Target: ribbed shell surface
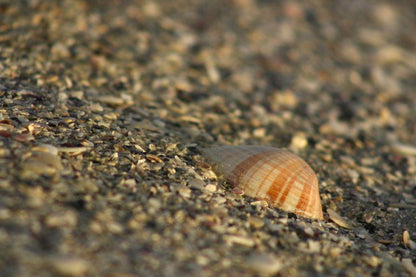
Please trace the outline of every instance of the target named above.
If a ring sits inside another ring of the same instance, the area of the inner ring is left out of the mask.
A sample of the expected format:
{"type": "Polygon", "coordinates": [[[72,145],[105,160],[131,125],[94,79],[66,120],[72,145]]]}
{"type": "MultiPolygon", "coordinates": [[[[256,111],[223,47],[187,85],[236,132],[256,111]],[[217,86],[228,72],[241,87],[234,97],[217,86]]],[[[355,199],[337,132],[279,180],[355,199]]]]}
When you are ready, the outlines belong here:
{"type": "Polygon", "coordinates": [[[309,165],[303,159],[292,153],[278,148],[259,146],[221,146],[202,150],[205,156],[217,166],[217,173],[223,174],[229,183],[242,189],[246,195],[255,198],[265,200],[274,206],[286,211],[295,213],[302,216],[317,219],[323,218],[318,182],[316,175],[309,165]]]}

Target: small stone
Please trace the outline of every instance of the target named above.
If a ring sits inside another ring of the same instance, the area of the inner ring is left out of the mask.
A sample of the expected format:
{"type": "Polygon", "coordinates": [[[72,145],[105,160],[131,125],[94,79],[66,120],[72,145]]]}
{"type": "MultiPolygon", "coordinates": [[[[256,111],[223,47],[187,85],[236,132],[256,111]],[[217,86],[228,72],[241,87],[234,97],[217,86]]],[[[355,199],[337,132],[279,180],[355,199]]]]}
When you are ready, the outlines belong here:
{"type": "Polygon", "coordinates": [[[6,208],[2,208],[4,207],[0,208],[0,220],[6,220],[10,218],[11,216],[10,210],[6,208]]]}
{"type": "Polygon", "coordinates": [[[304,229],[304,233],[309,237],[313,237],[315,234],[314,230],[310,227],[309,226],[304,229]]]}
{"type": "Polygon", "coordinates": [[[400,143],[398,142],[394,142],[391,146],[392,151],[393,151],[399,154],[406,155],[416,156],[416,146],[407,144],[400,143]]]}
{"type": "Polygon", "coordinates": [[[352,182],[355,184],[358,182],[360,175],[356,170],[351,169],[347,169],[347,172],[352,182]]]}
{"type": "Polygon", "coordinates": [[[319,253],[321,248],[320,243],[320,241],[316,241],[309,239],[308,242],[308,248],[310,253],[319,253]]]}
{"type": "Polygon", "coordinates": [[[196,178],[192,178],[188,180],[188,185],[192,188],[200,190],[204,190],[205,188],[205,182],[202,180],[196,178]]]}
{"type": "Polygon", "coordinates": [[[303,149],[308,145],[308,141],[306,136],[302,133],[297,133],[299,134],[295,134],[292,138],[290,146],[290,149],[295,150],[299,150],[303,149]]]}
{"type": "Polygon", "coordinates": [[[63,168],[59,156],[49,153],[51,152],[45,152],[38,151],[34,152],[27,153],[27,158],[22,162],[21,169],[21,174],[20,172],[22,178],[28,180],[33,180],[38,178],[41,176],[46,176],[50,177],[55,176],[59,176],[63,168]]]}
{"type": "Polygon", "coordinates": [[[263,253],[265,254],[256,254],[249,257],[246,262],[249,269],[253,271],[257,274],[261,276],[271,276],[277,274],[284,266],[284,262],[283,264],[282,259],[271,254],[263,253]]]}
{"type": "Polygon", "coordinates": [[[404,230],[402,237],[403,243],[404,246],[409,249],[414,250],[416,249],[416,244],[412,239],[411,241],[410,235],[408,231],[409,230],[404,230]]]}
{"type": "Polygon", "coordinates": [[[231,76],[232,80],[239,88],[241,90],[245,92],[249,92],[253,90],[254,85],[255,81],[255,77],[253,76],[252,72],[248,71],[237,71],[231,76]]]}
{"type": "Polygon", "coordinates": [[[205,189],[209,192],[213,193],[217,190],[217,186],[212,184],[207,184],[209,185],[205,186],[205,189]]]}
{"type": "Polygon", "coordinates": [[[349,229],[352,229],[352,227],[348,222],[347,220],[342,217],[337,213],[333,210],[331,209],[327,209],[327,213],[329,214],[329,218],[335,223],[341,227],[349,229]]]}
{"type": "Polygon", "coordinates": [[[103,227],[100,223],[96,221],[92,221],[89,225],[89,231],[91,231],[93,233],[98,234],[102,234],[104,232],[104,228],[103,227]]]}
{"type": "Polygon", "coordinates": [[[369,256],[371,257],[364,257],[364,262],[370,266],[370,267],[375,268],[382,262],[378,257],[374,256],[369,256]]]}
{"type": "Polygon", "coordinates": [[[213,84],[217,83],[221,80],[221,76],[219,71],[216,66],[214,60],[211,56],[212,55],[207,54],[206,56],[205,54],[205,68],[209,79],[213,84]]]}
{"type": "Polygon", "coordinates": [[[402,260],[402,264],[403,266],[410,275],[411,276],[413,277],[416,276],[416,268],[412,261],[412,259],[408,258],[403,258],[402,260]]]}
{"type": "Polygon", "coordinates": [[[267,201],[263,200],[259,200],[255,201],[252,201],[250,204],[253,206],[267,207],[269,206],[267,201]]]}
{"type": "Polygon", "coordinates": [[[52,57],[55,59],[62,59],[67,58],[70,56],[70,52],[68,48],[64,43],[58,42],[52,46],[51,51],[52,57]]]}
{"type": "Polygon", "coordinates": [[[13,139],[19,142],[25,143],[26,142],[33,141],[35,139],[33,135],[31,134],[18,134],[14,136],[13,139]]]}
{"type": "Polygon", "coordinates": [[[398,22],[398,17],[400,16],[395,6],[390,4],[382,3],[379,4],[381,5],[376,5],[373,10],[372,13],[373,18],[379,23],[387,27],[396,27],[398,22]]]}
{"type": "Polygon", "coordinates": [[[244,195],[244,192],[241,188],[237,187],[233,187],[233,192],[238,195],[244,195]]]}
{"type": "Polygon", "coordinates": [[[156,209],[154,210],[159,210],[161,208],[161,204],[160,200],[159,200],[155,198],[152,198],[148,200],[148,204],[149,208],[156,209]]]}
{"type": "Polygon", "coordinates": [[[158,18],[161,13],[161,12],[160,8],[158,4],[153,2],[146,2],[143,6],[143,10],[144,14],[150,18],[158,18]]]}
{"type": "Polygon", "coordinates": [[[198,255],[196,258],[197,265],[198,264],[202,266],[206,266],[205,265],[209,264],[210,261],[208,257],[207,259],[207,257],[202,255],[198,255]]]}
{"type": "Polygon", "coordinates": [[[49,153],[56,156],[58,155],[58,148],[55,147],[55,146],[47,144],[42,144],[31,148],[31,151],[34,152],[40,152],[49,153]]]}
{"type": "Polygon", "coordinates": [[[251,227],[255,229],[258,229],[264,226],[264,220],[260,218],[254,217],[250,217],[248,220],[248,222],[250,226],[251,227]]]}
{"type": "Polygon", "coordinates": [[[83,153],[84,152],[90,149],[88,148],[90,147],[60,147],[59,146],[58,151],[62,153],[67,153],[72,156],[76,156],[83,153]]]}
{"type": "Polygon", "coordinates": [[[77,257],[59,257],[57,258],[53,258],[49,261],[51,266],[56,273],[57,274],[63,276],[84,276],[87,272],[89,267],[89,263],[85,260],[77,257]]]}
{"type": "Polygon", "coordinates": [[[270,105],[271,105],[273,110],[279,110],[282,106],[284,107],[293,108],[297,105],[298,101],[297,97],[296,96],[293,92],[289,90],[290,91],[283,91],[285,92],[278,91],[273,94],[272,97],[270,105]]]}
{"type": "Polygon", "coordinates": [[[329,249],[329,254],[330,256],[335,258],[339,256],[342,252],[342,249],[338,247],[334,247],[329,249]]]}
{"type": "Polygon", "coordinates": [[[394,46],[390,45],[380,49],[376,55],[376,59],[378,63],[383,64],[390,64],[399,62],[403,60],[404,59],[403,54],[403,52],[401,48],[394,46]]]}
{"type": "Polygon", "coordinates": [[[212,199],[212,202],[217,204],[220,205],[221,205],[227,202],[227,199],[225,197],[221,196],[216,196],[216,197],[212,199]]]}
{"type": "Polygon", "coordinates": [[[146,157],[150,162],[155,163],[163,163],[163,160],[158,157],[158,156],[151,154],[146,154],[146,157]]]}
{"type": "Polygon", "coordinates": [[[256,128],[255,130],[254,128],[253,135],[253,136],[257,138],[261,138],[265,137],[267,132],[265,128],[256,128]]]}
{"type": "Polygon", "coordinates": [[[224,238],[225,242],[230,245],[237,244],[245,246],[250,247],[254,246],[255,243],[254,242],[251,238],[247,237],[240,236],[234,235],[228,235],[224,236],[224,238]]]}
{"type": "Polygon", "coordinates": [[[78,91],[73,91],[69,92],[69,95],[74,98],[76,98],[80,100],[83,100],[84,98],[84,91],[80,90],[76,90],[78,91]]]}
{"type": "Polygon", "coordinates": [[[363,228],[359,228],[356,230],[356,234],[355,234],[358,238],[362,239],[366,239],[368,236],[369,235],[367,230],[363,228]]]}
{"type": "Polygon", "coordinates": [[[14,126],[10,124],[2,123],[0,123],[0,131],[10,131],[14,130],[14,126]]]}
{"type": "Polygon", "coordinates": [[[319,132],[323,134],[347,135],[351,136],[355,135],[356,131],[355,129],[351,129],[345,122],[338,121],[335,117],[331,117],[328,123],[322,124],[319,128],[319,132]]]}
{"type": "Polygon", "coordinates": [[[117,222],[108,222],[106,225],[107,228],[111,233],[116,234],[121,234],[124,230],[123,226],[117,222]]]}
{"type": "Polygon", "coordinates": [[[50,227],[75,227],[78,221],[75,213],[69,210],[62,213],[56,213],[49,215],[45,218],[45,224],[50,227]]]}
{"type": "Polygon", "coordinates": [[[101,102],[110,106],[117,106],[115,107],[124,106],[128,106],[132,104],[132,101],[127,101],[127,100],[120,97],[113,96],[107,95],[109,96],[101,96],[96,99],[101,102]]]}
{"type": "Polygon", "coordinates": [[[120,183],[120,187],[127,189],[133,192],[136,192],[137,190],[137,183],[135,179],[131,178],[132,179],[123,179],[120,183]]]}
{"type": "Polygon", "coordinates": [[[192,191],[189,187],[183,186],[178,186],[176,190],[177,190],[178,194],[182,196],[183,197],[188,198],[192,195],[192,191]]]}

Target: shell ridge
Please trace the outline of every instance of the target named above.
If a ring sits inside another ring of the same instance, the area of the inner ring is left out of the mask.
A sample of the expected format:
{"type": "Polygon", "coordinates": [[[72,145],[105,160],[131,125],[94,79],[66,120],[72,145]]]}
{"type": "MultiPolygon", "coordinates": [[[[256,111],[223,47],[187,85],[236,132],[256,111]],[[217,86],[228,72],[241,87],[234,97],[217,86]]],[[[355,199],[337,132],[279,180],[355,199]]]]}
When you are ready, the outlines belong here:
{"type": "Polygon", "coordinates": [[[281,189],[281,193],[273,201],[278,203],[279,205],[283,205],[291,189],[293,184],[297,179],[299,177],[297,173],[299,171],[299,167],[297,162],[295,159],[291,159],[291,163],[289,164],[285,167],[283,172],[278,176],[276,176],[276,185],[272,186],[274,187],[283,180],[286,180],[280,184],[281,189]],[[292,179],[294,178],[292,176],[296,177],[296,179],[292,179]]]}
{"type": "MultiPolygon", "coordinates": [[[[277,163],[280,163],[282,159],[281,154],[287,154],[288,152],[277,148],[259,147],[255,147],[261,149],[260,153],[253,154],[250,158],[241,163],[235,168],[234,172],[239,172],[235,174],[240,175],[239,182],[243,183],[241,188],[246,189],[246,195],[253,197],[260,197],[265,198],[260,195],[261,190],[265,190],[264,194],[267,195],[267,192],[272,185],[273,187],[273,181],[269,183],[268,189],[263,187],[268,184],[264,181],[267,177],[260,178],[263,174],[261,173],[265,173],[263,169],[266,165],[271,168],[270,173],[274,173],[273,168],[277,168],[277,163]],[[243,173],[239,170],[241,168],[247,169],[243,173]],[[253,191],[254,186],[258,186],[257,190],[253,191]]],[[[281,171],[279,169],[279,174],[281,171]]]]}
{"type": "Polygon", "coordinates": [[[309,213],[309,214],[313,213],[313,209],[310,208],[314,208],[312,202],[312,207],[310,202],[315,200],[310,198],[313,198],[311,197],[307,197],[311,195],[312,189],[312,185],[308,183],[305,183],[305,185],[303,188],[302,193],[297,204],[295,209],[298,211],[301,211],[305,213],[305,214],[309,213]]]}
{"type": "Polygon", "coordinates": [[[323,214],[321,201],[319,191],[318,182],[318,180],[316,185],[317,185],[315,189],[316,190],[315,197],[315,210],[314,215],[316,211],[318,220],[319,219],[323,219],[323,214]]]}
{"type": "Polygon", "coordinates": [[[243,189],[247,187],[246,186],[250,184],[253,179],[253,177],[257,172],[256,170],[252,170],[258,168],[265,163],[262,158],[264,158],[264,155],[268,152],[262,152],[260,153],[254,154],[248,158],[244,160],[237,165],[235,167],[232,171],[231,174],[233,176],[239,181],[237,182],[243,182],[243,189]],[[249,173],[250,171],[250,175],[246,175],[249,173]],[[242,180],[243,178],[244,176],[244,180],[242,180]]]}
{"type": "Polygon", "coordinates": [[[301,216],[318,219],[323,219],[321,200],[319,193],[319,186],[317,177],[314,171],[307,162],[298,156],[288,151],[278,148],[259,146],[225,146],[223,147],[216,147],[206,151],[207,157],[218,165],[217,170],[224,174],[225,179],[233,186],[240,186],[246,195],[254,198],[266,200],[273,206],[289,212],[293,212],[301,216]]]}
{"type": "MultiPolygon", "coordinates": [[[[294,183],[298,180],[299,174],[297,174],[301,169],[301,167],[297,166],[294,162],[289,169],[289,170],[293,172],[288,176],[287,177],[282,187],[282,191],[283,191],[278,199],[275,199],[275,203],[277,200],[277,204],[283,207],[284,207],[288,204],[286,204],[287,201],[292,202],[294,197],[295,196],[289,196],[289,194],[292,190],[294,187],[294,183]]],[[[296,209],[292,209],[290,211],[292,212],[296,209]]]]}
{"type": "MultiPolygon", "coordinates": [[[[279,176],[282,172],[282,167],[281,167],[277,165],[281,163],[282,155],[286,154],[285,151],[278,149],[274,149],[273,151],[267,152],[269,154],[264,158],[267,158],[266,164],[270,167],[270,170],[263,177],[259,182],[260,184],[258,188],[255,193],[256,196],[259,196],[263,194],[269,196],[268,193],[269,190],[274,187],[275,184],[274,181],[276,178],[273,179],[269,177],[274,175],[279,176]],[[264,187],[267,185],[267,188],[264,187]]],[[[266,200],[273,202],[271,198],[266,200]]]]}
{"type": "Polygon", "coordinates": [[[318,181],[316,177],[314,177],[313,183],[308,185],[309,190],[311,191],[306,195],[311,195],[315,197],[305,197],[302,199],[309,199],[308,203],[304,208],[300,206],[301,202],[296,208],[304,215],[312,218],[323,219],[322,207],[320,198],[319,193],[318,185],[318,181]]]}
{"type": "Polygon", "coordinates": [[[277,170],[275,166],[274,168],[271,164],[271,169],[264,178],[260,181],[261,185],[260,184],[256,192],[256,195],[260,195],[263,190],[265,190],[265,186],[267,185],[267,191],[264,193],[267,194],[267,192],[273,185],[274,181],[273,175],[280,175],[280,170],[277,170]]]}
{"type": "Polygon", "coordinates": [[[256,191],[255,190],[252,196],[257,197],[262,190],[265,189],[264,186],[268,185],[269,187],[273,185],[273,181],[268,183],[264,180],[267,180],[269,175],[275,173],[276,166],[273,158],[275,154],[274,152],[264,152],[257,155],[256,158],[258,158],[258,162],[252,166],[254,169],[250,176],[247,176],[246,181],[246,185],[254,186],[253,182],[259,185],[256,191]],[[268,170],[263,169],[267,164],[268,170]],[[263,178],[260,179],[261,174],[263,178]],[[259,170],[260,167],[263,170],[259,170]]]}
{"type": "Polygon", "coordinates": [[[311,213],[316,216],[315,217],[319,219],[323,219],[323,214],[321,201],[319,191],[319,187],[318,183],[319,183],[318,179],[315,174],[314,177],[314,184],[311,185],[312,188],[314,192],[313,193],[313,194],[315,197],[311,199],[312,203],[310,204],[312,208],[311,209],[311,213]]]}

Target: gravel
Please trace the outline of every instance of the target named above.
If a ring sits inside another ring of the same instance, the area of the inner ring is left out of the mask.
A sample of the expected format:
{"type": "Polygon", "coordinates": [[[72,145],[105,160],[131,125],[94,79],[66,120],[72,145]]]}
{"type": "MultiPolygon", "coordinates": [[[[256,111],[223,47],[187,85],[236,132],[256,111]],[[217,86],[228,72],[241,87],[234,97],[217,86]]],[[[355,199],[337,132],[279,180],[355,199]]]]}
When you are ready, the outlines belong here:
{"type": "Polygon", "coordinates": [[[415,276],[416,206],[416,93],[416,4],[412,1],[264,1],[246,0],[224,1],[69,1],[18,1],[0,2],[0,271],[3,276],[388,276],[415,276]],[[268,145],[289,149],[304,158],[318,174],[325,220],[321,221],[308,220],[269,206],[265,202],[245,196],[216,175],[200,149],[214,145],[239,145],[243,144],[268,145]]]}

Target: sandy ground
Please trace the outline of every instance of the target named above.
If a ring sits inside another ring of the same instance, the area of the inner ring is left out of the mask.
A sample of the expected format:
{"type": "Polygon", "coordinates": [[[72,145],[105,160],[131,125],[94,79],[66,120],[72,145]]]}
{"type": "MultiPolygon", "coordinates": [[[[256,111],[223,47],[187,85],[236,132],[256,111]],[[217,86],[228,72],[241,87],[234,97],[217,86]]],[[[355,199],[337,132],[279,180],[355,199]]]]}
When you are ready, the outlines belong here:
{"type": "Polygon", "coordinates": [[[200,1],[34,1],[0,1],[0,276],[416,276],[416,115],[416,1],[256,1],[252,0],[200,1]],[[244,145],[249,144],[285,148],[305,159],[318,175],[324,220],[312,220],[286,212],[246,195],[226,182],[226,177],[214,173],[215,166],[205,159],[201,150],[216,145],[244,145]]]}

